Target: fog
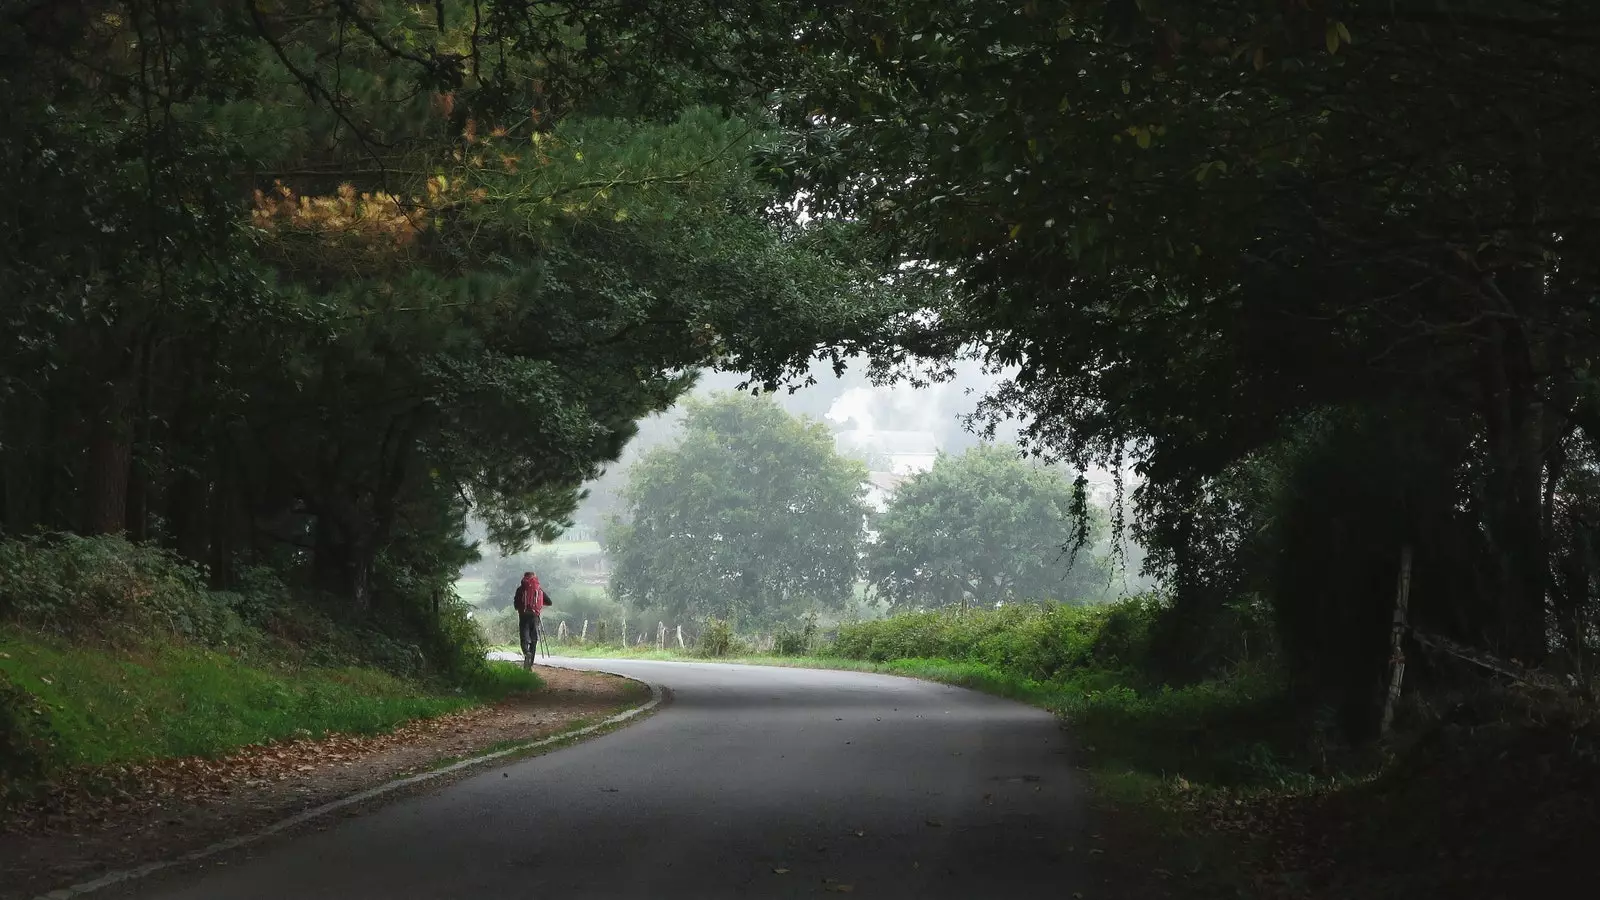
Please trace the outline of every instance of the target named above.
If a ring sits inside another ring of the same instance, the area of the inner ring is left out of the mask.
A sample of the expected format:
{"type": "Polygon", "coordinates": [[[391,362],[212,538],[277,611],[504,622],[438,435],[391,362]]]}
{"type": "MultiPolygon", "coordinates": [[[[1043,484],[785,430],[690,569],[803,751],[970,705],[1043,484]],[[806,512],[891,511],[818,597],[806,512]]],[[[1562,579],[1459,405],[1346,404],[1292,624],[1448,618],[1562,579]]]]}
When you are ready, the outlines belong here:
{"type": "MultiPolygon", "coordinates": [[[[981,361],[959,360],[948,379],[925,386],[872,384],[865,362],[856,361],[839,377],[828,363],[814,363],[809,372],[813,384],[778,391],[773,397],[789,412],[822,421],[834,432],[855,429],[865,431],[916,432],[929,434],[940,452],[956,454],[987,440],[968,427],[968,420],[985,395],[1009,376],[1009,372],[986,371],[981,361]]],[[[681,405],[641,422],[639,434],[601,477],[588,484],[590,495],[578,512],[577,521],[598,528],[613,511],[616,491],[622,486],[628,466],[652,448],[673,441],[681,416],[681,405]]],[[[738,373],[706,372],[689,396],[700,397],[738,389],[745,379],[738,373]]],[[[1085,472],[1097,501],[1106,506],[1112,502],[1114,476],[1110,470],[1094,467],[1085,472]]],[[[1018,442],[1021,424],[1014,420],[997,423],[992,440],[1003,443],[1018,442]]],[[[1124,470],[1125,485],[1131,490],[1135,476],[1124,470]]]]}
{"type": "MultiPolygon", "coordinates": [[[[789,412],[824,422],[835,432],[849,429],[928,433],[941,452],[958,453],[983,441],[966,427],[964,417],[974,413],[981,398],[1005,376],[986,372],[980,362],[965,359],[956,364],[951,379],[922,387],[872,384],[864,362],[856,361],[840,377],[828,363],[814,363],[809,372],[814,384],[781,389],[772,396],[789,412]]],[[[640,423],[639,435],[629,444],[621,458],[588,486],[590,494],[576,517],[580,523],[597,526],[612,512],[616,491],[624,481],[627,468],[651,448],[673,441],[681,416],[681,404],[640,423]]],[[[746,378],[739,373],[705,372],[689,397],[702,397],[739,388],[746,378]]],[[[1014,443],[1019,435],[1016,423],[1007,422],[996,430],[995,440],[1014,443]]]]}
{"type": "MultiPolygon", "coordinates": [[[[772,397],[789,413],[824,423],[835,435],[850,431],[870,445],[880,440],[917,447],[921,466],[931,465],[933,452],[959,454],[988,440],[971,429],[971,419],[982,399],[1010,373],[989,371],[977,360],[961,360],[945,378],[930,384],[874,384],[864,363],[855,363],[837,376],[829,363],[814,363],[809,372],[812,383],[779,390],[772,397]]],[[[603,589],[610,562],[594,543],[611,519],[623,512],[619,494],[627,483],[629,468],[650,451],[678,439],[685,406],[682,401],[671,409],[640,422],[639,431],[619,459],[586,486],[587,495],[574,517],[575,528],[563,538],[562,564],[547,556],[540,564],[553,576],[572,583],[559,585],[565,595],[582,583],[597,592],[585,599],[578,620],[592,616],[598,621],[625,615],[603,589]],[[575,567],[592,569],[586,575],[575,567]]],[[[1124,530],[1120,555],[1112,553],[1109,534],[1093,553],[1111,556],[1105,595],[1131,594],[1154,586],[1140,571],[1144,554],[1124,530]]],[[[527,556],[502,561],[491,546],[479,544],[485,558],[467,574],[489,581],[474,595],[504,599],[527,556]]],[[[704,372],[685,400],[739,390],[745,379],[740,373],[704,372]]],[[[1108,512],[1116,499],[1113,473],[1102,469],[1086,471],[1093,502],[1108,512]]],[[[1017,443],[1022,422],[996,422],[993,441],[1017,443]]],[[[1132,491],[1133,475],[1124,471],[1125,487],[1132,491]]],[[[534,554],[543,555],[549,551],[535,547],[534,554]]]]}

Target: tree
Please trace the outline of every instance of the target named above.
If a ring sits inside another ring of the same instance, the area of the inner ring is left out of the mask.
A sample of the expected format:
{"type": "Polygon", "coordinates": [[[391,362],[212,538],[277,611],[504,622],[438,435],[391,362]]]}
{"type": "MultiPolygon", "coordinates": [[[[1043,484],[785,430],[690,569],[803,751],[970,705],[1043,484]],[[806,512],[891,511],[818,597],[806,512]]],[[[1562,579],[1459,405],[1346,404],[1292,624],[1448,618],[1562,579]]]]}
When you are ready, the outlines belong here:
{"type": "Polygon", "coordinates": [[[0,85],[22,97],[0,149],[0,175],[11,198],[0,218],[20,243],[0,261],[0,463],[0,529],[117,532],[167,543],[230,586],[242,565],[272,565],[294,584],[342,597],[357,611],[405,612],[416,588],[436,596],[475,552],[463,533],[469,508],[482,517],[489,540],[511,549],[554,534],[571,518],[582,483],[619,455],[640,418],[671,406],[701,366],[726,366],[769,383],[806,367],[814,350],[870,318],[884,292],[839,253],[841,225],[784,222],[765,215],[778,198],[748,164],[769,123],[706,105],[719,91],[681,62],[732,37],[711,7],[673,11],[693,41],[661,35],[646,11],[593,3],[202,2],[198,0],[119,0],[99,5],[11,4],[0,32],[0,85]]]}
{"type": "Polygon", "coordinates": [[[1468,572],[1471,589],[1412,607],[1430,628],[1523,661],[1546,659],[1554,638],[1596,607],[1597,569],[1581,555],[1596,529],[1558,497],[1581,494],[1600,434],[1593,366],[1600,280],[1593,210],[1600,184],[1591,156],[1600,128],[1591,97],[1600,72],[1591,4],[1575,0],[1392,2],[1045,0],[1021,4],[900,0],[848,10],[812,3],[797,14],[800,50],[769,83],[783,90],[794,139],[772,155],[772,167],[813,212],[865,223],[890,251],[888,265],[950,274],[948,303],[885,337],[880,358],[948,357],[975,343],[1020,374],[988,403],[994,421],[1012,413],[1029,419],[1028,444],[1066,456],[1076,468],[1133,462],[1145,480],[1137,498],[1143,538],[1175,586],[1180,611],[1246,584],[1281,597],[1280,616],[1301,605],[1362,603],[1361,621],[1381,639],[1400,543],[1420,544],[1415,584],[1454,584],[1468,572]],[[1270,527],[1297,550],[1340,546],[1359,597],[1297,591],[1249,548],[1270,527]],[[1359,464],[1417,473],[1375,510],[1365,489],[1305,497],[1294,469],[1364,489],[1357,458],[1308,450],[1306,439],[1340,444],[1358,433],[1392,456],[1359,464]],[[1259,503],[1234,502],[1242,484],[1259,503]]]}
{"type": "Polygon", "coordinates": [[[838,606],[850,596],[860,568],[858,559],[865,518],[865,467],[836,454],[827,428],[813,421],[791,417],[770,397],[736,393],[688,402],[681,441],[651,452],[630,470],[624,496],[627,513],[607,530],[606,545],[614,564],[612,593],[638,609],[657,609],[674,616],[711,616],[765,623],[821,605],[838,606]]]}
{"type": "Polygon", "coordinates": [[[896,607],[937,608],[1039,600],[1081,601],[1103,595],[1110,579],[1106,565],[1093,554],[1094,533],[1083,533],[1075,512],[1085,501],[1077,487],[1057,470],[1025,461],[1013,446],[981,445],[956,456],[941,454],[930,471],[913,476],[900,485],[884,512],[872,521],[878,537],[867,549],[867,580],[896,607]]]}

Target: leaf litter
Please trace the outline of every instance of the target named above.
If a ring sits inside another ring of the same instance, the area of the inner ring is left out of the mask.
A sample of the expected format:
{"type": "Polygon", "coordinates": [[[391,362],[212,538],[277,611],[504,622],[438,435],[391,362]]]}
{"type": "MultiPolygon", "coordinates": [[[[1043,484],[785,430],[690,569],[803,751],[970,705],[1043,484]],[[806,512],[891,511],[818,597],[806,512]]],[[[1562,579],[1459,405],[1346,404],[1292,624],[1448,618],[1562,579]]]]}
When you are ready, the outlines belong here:
{"type": "Polygon", "coordinates": [[[636,684],[615,677],[556,669],[540,671],[549,689],[492,705],[408,723],[384,734],[309,736],[270,744],[246,746],[220,758],[187,757],[78,769],[31,797],[0,808],[0,872],[0,900],[37,896],[65,883],[84,880],[86,874],[173,856],[285,817],[306,808],[511,741],[531,739],[553,733],[575,721],[610,712],[639,699],[636,684]]]}

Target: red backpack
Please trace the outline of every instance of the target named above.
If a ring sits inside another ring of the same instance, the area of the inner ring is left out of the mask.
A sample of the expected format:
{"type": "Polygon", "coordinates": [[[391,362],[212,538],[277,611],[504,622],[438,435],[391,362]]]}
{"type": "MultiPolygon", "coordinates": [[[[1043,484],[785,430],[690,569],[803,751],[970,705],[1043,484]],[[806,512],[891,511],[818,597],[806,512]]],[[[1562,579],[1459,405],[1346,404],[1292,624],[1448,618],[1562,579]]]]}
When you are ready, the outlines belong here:
{"type": "Polygon", "coordinates": [[[515,593],[513,604],[515,610],[520,613],[529,612],[539,614],[547,603],[544,592],[536,575],[528,575],[523,578],[515,593]],[[531,604],[529,600],[530,594],[532,598],[531,604]]]}

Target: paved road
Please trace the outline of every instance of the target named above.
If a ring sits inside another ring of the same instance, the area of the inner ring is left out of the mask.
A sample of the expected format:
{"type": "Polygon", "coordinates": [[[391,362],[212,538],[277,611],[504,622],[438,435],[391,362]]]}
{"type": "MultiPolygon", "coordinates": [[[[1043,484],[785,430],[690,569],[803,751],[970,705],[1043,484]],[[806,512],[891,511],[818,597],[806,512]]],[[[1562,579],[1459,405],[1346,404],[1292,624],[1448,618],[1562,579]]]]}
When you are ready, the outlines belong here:
{"type": "Polygon", "coordinates": [[[264,846],[250,859],[143,886],[132,895],[170,900],[349,900],[353,898],[674,898],[825,897],[843,893],[862,898],[1063,898],[1083,887],[1073,859],[1081,804],[1062,733],[1049,715],[1022,705],[940,685],[868,674],[707,664],[557,660],[561,664],[614,671],[669,686],[675,701],[643,722],[550,754],[481,772],[432,793],[395,802],[365,816],[339,821],[327,830],[264,846]]]}

